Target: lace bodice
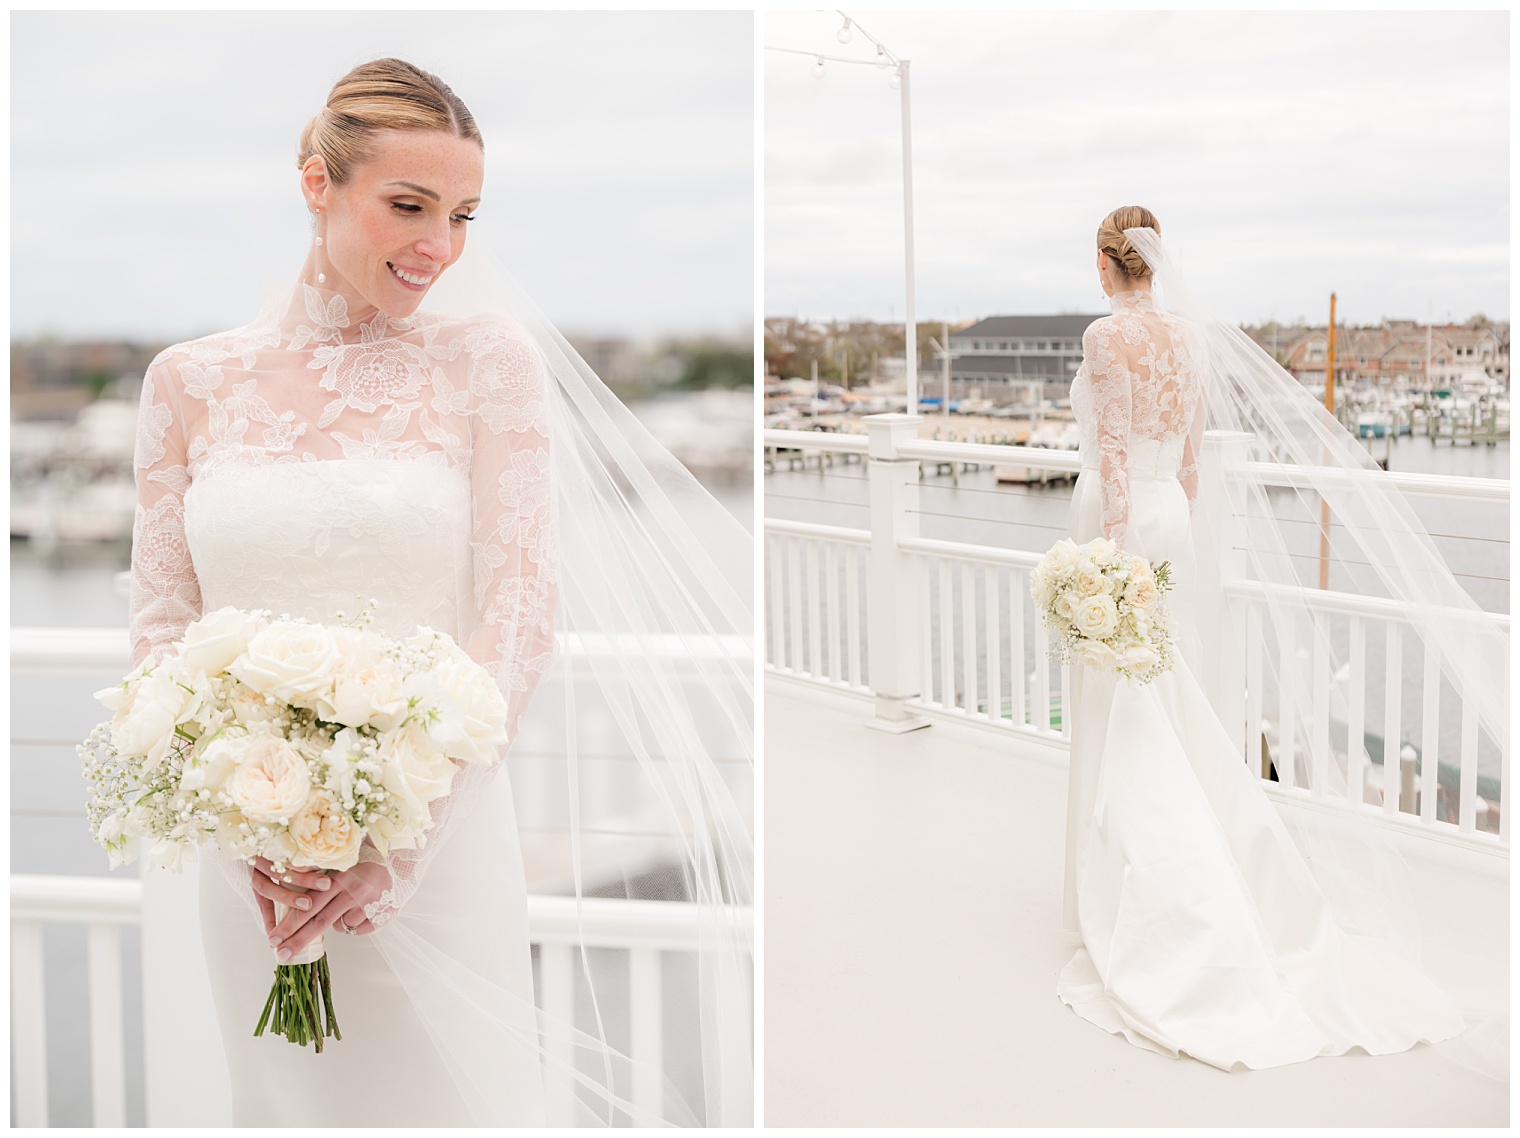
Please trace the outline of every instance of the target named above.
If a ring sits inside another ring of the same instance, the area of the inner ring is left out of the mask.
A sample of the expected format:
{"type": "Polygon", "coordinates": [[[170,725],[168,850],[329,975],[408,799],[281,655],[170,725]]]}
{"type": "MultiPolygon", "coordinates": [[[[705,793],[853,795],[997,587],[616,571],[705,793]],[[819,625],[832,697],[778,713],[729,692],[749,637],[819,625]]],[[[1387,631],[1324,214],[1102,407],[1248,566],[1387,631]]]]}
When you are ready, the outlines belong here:
{"type": "Polygon", "coordinates": [[[1099,471],[1104,535],[1123,547],[1129,520],[1129,480],[1133,477],[1177,477],[1191,502],[1196,496],[1198,455],[1203,426],[1203,361],[1183,321],[1159,309],[1148,290],[1117,292],[1110,298],[1114,315],[1094,321],[1083,335],[1084,360],[1071,386],[1072,407],[1080,429],[1083,465],[1099,471]]]}
{"type": "MultiPolygon", "coordinates": [[[[534,349],[506,322],[486,317],[462,322],[425,313],[403,320],[349,321],[346,298],[305,287],[295,311],[233,331],[173,346],[154,359],[144,379],[135,459],[138,494],[133,540],[130,628],[133,663],[160,658],[201,613],[229,604],[328,621],[376,599],[375,622],[387,632],[404,636],[424,624],[446,631],[495,676],[509,704],[508,730],[514,737],[533,689],[550,662],[557,576],[544,372],[534,349]]],[[[416,851],[397,851],[387,860],[401,900],[419,876],[416,851]]],[[[452,808],[453,795],[434,804],[439,824],[452,808]]]]}

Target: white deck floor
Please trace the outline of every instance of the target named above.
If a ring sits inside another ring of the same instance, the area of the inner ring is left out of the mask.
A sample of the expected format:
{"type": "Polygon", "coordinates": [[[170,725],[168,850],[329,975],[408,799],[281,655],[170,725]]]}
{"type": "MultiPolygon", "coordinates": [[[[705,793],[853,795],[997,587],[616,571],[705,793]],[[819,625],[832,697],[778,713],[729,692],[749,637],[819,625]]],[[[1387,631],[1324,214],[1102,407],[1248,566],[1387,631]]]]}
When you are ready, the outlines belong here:
{"type": "MultiPolygon", "coordinates": [[[[1508,1086],[1473,1073],[1424,1045],[1395,1056],[1346,1055],[1265,1071],[1222,1072],[1199,1062],[1155,1056],[1078,1019],[1055,995],[1056,978],[1076,945],[1059,927],[1066,769],[989,733],[942,723],[898,737],[864,728],[866,702],[773,679],[766,686],[765,787],[765,1111],[770,1125],[1507,1125],[1508,1086]]],[[[1467,882],[1457,903],[1478,914],[1476,934],[1501,946],[1508,926],[1506,885],[1492,880],[1467,882]]]]}

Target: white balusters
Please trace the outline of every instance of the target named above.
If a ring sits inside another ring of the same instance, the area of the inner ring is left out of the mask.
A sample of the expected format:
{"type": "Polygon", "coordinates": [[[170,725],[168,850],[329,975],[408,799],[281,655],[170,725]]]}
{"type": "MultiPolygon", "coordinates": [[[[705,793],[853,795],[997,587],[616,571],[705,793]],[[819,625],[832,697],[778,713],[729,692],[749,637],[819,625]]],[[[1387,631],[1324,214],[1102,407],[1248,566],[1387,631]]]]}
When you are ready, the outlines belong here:
{"type": "Polygon", "coordinates": [[[987,655],[987,689],[986,718],[993,724],[1002,725],[1001,643],[1002,635],[999,607],[998,569],[989,565],[985,571],[985,639],[987,655]]]}
{"type": "Polygon", "coordinates": [[[88,929],[87,969],[88,978],[93,1124],[98,1127],[124,1127],[126,1123],[125,1098],[126,1093],[121,940],[119,926],[114,924],[93,924],[88,929]]]}
{"type": "Polygon", "coordinates": [[[1279,744],[1275,762],[1280,786],[1292,788],[1296,783],[1295,761],[1297,724],[1294,709],[1297,701],[1287,697],[1289,686],[1294,683],[1297,672],[1294,620],[1290,617],[1278,622],[1281,639],[1279,671],[1279,744]]]}
{"type": "Polygon", "coordinates": [[[783,600],[784,575],[781,563],[787,538],[781,535],[768,535],[767,540],[769,575],[771,641],[768,659],[771,666],[780,669],[786,669],[785,640],[783,625],[783,615],[785,611],[783,600]]]}
{"type": "Polygon", "coordinates": [[[1246,711],[1245,758],[1250,772],[1259,776],[1264,773],[1261,769],[1263,698],[1263,664],[1262,605],[1247,600],[1246,675],[1246,711]]]}
{"type": "MultiPolygon", "coordinates": [[[[540,1005],[546,1019],[565,1025],[574,1024],[575,950],[572,945],[561,943],[543,943],[539,949],[540,1005]]],[[[573,1073],[575,1059],[572,1041],[558,1031],[545,1040],[546,1066],[545,1075],[546,1113],[550,1125],[566,1126],[576,1124],[575,1097],[573,1073]]]]}
{"type": "Polygon", "coordinates": [[[1477,713],[1470,701],[1463,701],[1461,723],[1459,828],[1469,833],[1475,829],[1477,800],[1477,713]]]}
{"type": "Polygon", "coordinates": [[[1439,702],[1441,683],[1439,656],[1435,646],[1427,642],[1424,647],[1421,770],[1420,783],[1420,818],[1426,823],[1434,822],[1437,817],[1439,762],[1439,702]]]}
{"type": "Polygon", "coordinates": [[[978,712],[977,626],[974,581],[976,568],[971,562],[967,561],[961,565],[961,619],[963,667],[963,696],[962,707],[970,716],[978,712]]]}
{"type": "Polygon", "coordinates": [[[849,683],[855,687],[862,687],[864,683],[861,668],[861,642],[863,629],[861,601],[859,591],[860,561],[853,547],[846,547],[848,571],[846,581],[846,624],[848,643],[849,683]]]}
{"type": "Polygon", "coordinates": [[[1402,625],[1390,622],[1386,627],[1383,752],[1383,810],[1385,814],[1396,814],[1399,808],[1401,761],[1402,651],[1402,625]]]}
{"type": "Polygon", "coordinates": [[[1349,656],[1350,684],[1348,710],[1347,751],[1347,796],[1352,802],[1363,803],[1365,796],[1365,688],[1366,668],[1365,663],[1366,633],[1365,622],[1360,615],[1352,615],[1349,620],[1349,656]]]}
{"type": "Polygon", "coordinates": [[[828,610],[828,678],[836,684],[844,683],[845,673],[839,637],[839,561],[850,559],[850,550],[829,542],[824,547],[824,564],[825,598],[828,610]]]}
{"type": "Polygon", "coordinates": [[[631,1036],[630,1057],[633,1061],[633,1102],[640,1108],[658,1114],[663,1108],[663,1081],[662,1072],[663,1046],[661,953],[656,948],[636,947],[629,950],[629,972],[631,1036]]]}
{"type": "Polygon", "coordinates": [[[1025,656],[1024,623],[1026,588],[1024,571],[1017,568],[1009,568],[1010,668],[1010,688],[1012,697],[1011,720],[1014,727],[1022,728],[1026,727],[1027,689],[1027,680],[1024,661],[1025,656]]]}
{"type": "Polygon", "coordinates": [[[1048,732],[1050,728],[1049,651],[1048,635],[1043,623],[1037,620],[1035,624],[1035,727],[1048,732]]]}
{"type": "Polygon", "coordinates": [[[820,560],[821,549],[817,541],[810,540],[805,542],[805,557],[806,573],[804,584],[808,602],[808,638],[809,654],[808,673],[821,679],[826,676],[822,654],[822,632],[820,575],[821,571],[820,560]]]}
{"type": "Polygon", "coordinates": [[[1325,635],[1321,633],[1313,636],[1312,657],[1313,686],[1311,709],[1312,724],[1311,728],[1310,785],[1314,794],[1324,795],[1328,786],[1329,755],[1330,747],[1329,716],[1329,653],[1325,635]]]}
{"type": "Polygon", "coordinates": [[[42,925],[40,921],[13,919],[11,929],[11,989],[13,1108],[16,1124],[22,1127],[44,1127],[48,1125],[48,1109],[42,925]]]}
{"type": "Polygon", "coordinates": [[[952,586],[949,560],[941,558],[939,562],[938,586],[939,602],[939,631],[941,679],[940,706],[949,709],[955,707],[954,644],[954,629],[952,586]]]}

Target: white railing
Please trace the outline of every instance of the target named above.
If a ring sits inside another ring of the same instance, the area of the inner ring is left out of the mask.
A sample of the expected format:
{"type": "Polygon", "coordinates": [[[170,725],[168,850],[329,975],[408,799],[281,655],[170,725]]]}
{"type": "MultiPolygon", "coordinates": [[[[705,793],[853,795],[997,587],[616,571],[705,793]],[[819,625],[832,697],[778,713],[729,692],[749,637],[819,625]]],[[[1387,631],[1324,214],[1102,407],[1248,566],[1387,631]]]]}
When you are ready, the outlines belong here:
{"type": "MultiPolygon", "coordinates": [[[[16,1125],[31,1127],[48,1125],[48,1078],[43,994],[46,972],[42,947],[43,925],[53,923],[84,925],[88,930],[89,1026],[93,1121],[96,1126],[125,1126],[125,1054],[120,927],[142,923],[142,883],[136,880],[53,876],[11,875],[13,1100],[16,1125]]],[[[575,1022],[575,952],[583,933],[587,947],[626,950],[631,1034],[628,1056],[637,1062],[631,1099],[640,1107],[660,1111],[665,1050],[663,1034],[663,954],[696,952],[700,934],[694,906],[682,903],[602,899],[529,896],[527,912],[530,942],[538,948],[537,974],[544,1012],[568,1024],[575,1022]]],[[[549,1104],[560,1117],[570,1117],[569,1102],[549,1104]]],[[[737,917],[749,928],[753,914],[743,909],[737,917]]]]}
{"type": "MultiPolygon", "coordinates": [[[[970,462],[1037,469],[1079,470],[1078,454],[1039,448],[918,440],[918,420],[902,414],[866,417],[871,528],[849,529],[774,519],[765,520],[768,623],[766,666],[770,674],[873,695],[877,709],[870,726],[907,731],[937,718],[954,718],[1061,748],[1069,746],[1067,717],[1068,669],[1049,660],[1047,637],[1028,596],[1027,575],[1041,555],[919,536],[919,461],[970,462]],[[840,660],[852,665],[862,640],[869,646],[868,667],[839,669],[840,660]],[[846,565],[843,591],[835,565],[846,565]]],[[[1394,602],[1330,591],[1299,590],[1312,606],[1346,621],[1350,652],[1346,795],[1361,802],[1368,758],[1359,745],[1367,724],[1367,631],[1378,627],[1385,642],[1382,731],[1389,753],[1376,786],[1381,821],[1504,854],[1508,837],[1508,769],[1500,770],[1495,801],[1479,795],[1477,708],[1462,705],[1454,822],[1441,811],[1439,744],[1440,668],[1433,653],[1423,659],[1420,775],[1398,754],[1402,734],[1402,628],[1408,619],[1394,602]],[[1488,833],[1477,821],[1488,808],[1497,808],[1499,833],[1488,833]]],[[[1212,611],[1200,602],[1199,619],[1242,630],[1234,648],[1219,648],[1198,675],[1245,762],[1261,762],[1266,642],[1261,634],[1268,587],[1241,578],[1212,582],[1212,611]]],[[[1317,743],[1330,740],[1330,706],[1327,698],[1315,700],[1312,724],[1276,723],[1275,793],[1328,795],[1323,771],[1305,772],[1292,744],[1300,727],[1317,743]]],[[[1508,483],[1503,480],[1408,474],[1389,477],[1407,494],[1502,503],[1509,499],[1508,483]]],[[[861,450],[861,436],[767,430],[764,445],[781,448],[861,450]]],[[[1317,693],[1329,691],[1328,660],[1322,641],[1311,651],[1317,693]]],[[[1240,438],[1210,434],[1204,459],[1218,461],[1240,438]]],[[[1292,643],[1280,646],[1283,670],[1298,666],[1292,643]]],[[[1294,483],[1292,472],[1257,470],[1286,486],[1294,483]]],[[[1508,616],[1490,613],[1488,618],[1508,630],[1508,616]]],[[[1313,748],[1318,762],[1330,753],[1327,745],[1313,748]]]]}

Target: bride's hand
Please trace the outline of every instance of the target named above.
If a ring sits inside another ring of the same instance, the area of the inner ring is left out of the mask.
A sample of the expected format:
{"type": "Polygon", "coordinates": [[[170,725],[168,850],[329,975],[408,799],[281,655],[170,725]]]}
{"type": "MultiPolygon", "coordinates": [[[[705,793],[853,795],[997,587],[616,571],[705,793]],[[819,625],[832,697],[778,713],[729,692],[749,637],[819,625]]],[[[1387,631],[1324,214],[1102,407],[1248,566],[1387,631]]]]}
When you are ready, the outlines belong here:
{"type": "Polygon", "coordinates": [[[348,929],[361,934],[374,931],[374,926],[365,916],[363,907],[378,900],[391,885],[390,874],[383,864],[362,861],[349,870],[317,873],[287,869],[293,880],[284,884],[282,874],[276,884],[272,866],[260,859],[261,864],[255,871],[255,892],[259,894],[270,944],[282,961],[298,953],[329,928],[336,926],[341,919],[348,929]],[[273,905],[266,898],[287,905],[295,903],[277,924],[273,920],[273,905]],[[303,886],[307,892],[291,894],[291,886],[303,886]],[[299,907],[300,899],[309,901],[309,908],[299,907]],[[326,889],[321,888],[318,879],[330,883],[326,889]],[[270,897],[277,891],[286,896],[270,897]],[[261,875],[264,879],[261,885],[256,882],[261,875]]]}

